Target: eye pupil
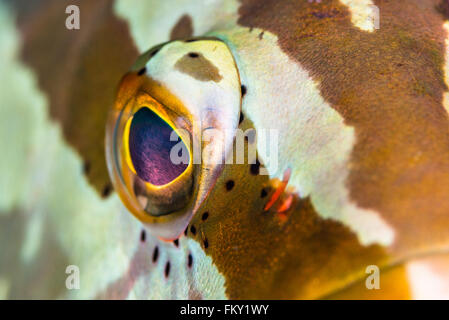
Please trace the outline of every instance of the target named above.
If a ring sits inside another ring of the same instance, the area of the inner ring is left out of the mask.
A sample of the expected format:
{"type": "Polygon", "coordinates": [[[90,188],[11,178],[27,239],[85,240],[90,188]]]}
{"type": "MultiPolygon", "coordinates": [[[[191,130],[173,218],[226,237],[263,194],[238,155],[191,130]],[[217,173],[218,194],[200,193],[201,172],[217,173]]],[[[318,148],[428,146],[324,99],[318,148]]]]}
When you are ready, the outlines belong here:
{"type": "Polygon", "coordinates": [[[170,139],[173,129],[168,123],[147,107],[143,107],[134,114],[131,124],[129,134],[129,149],[131,160],[138,176],[145,181],[157,186],[164,185],[171,182],[184,172],[188,168],[188,163],[175,163],[171,160],[170,155],[172,148],[179,143],[181,144],[181,153],[188,154],[187,148],[182,141],[170,141],[170,139]]]}

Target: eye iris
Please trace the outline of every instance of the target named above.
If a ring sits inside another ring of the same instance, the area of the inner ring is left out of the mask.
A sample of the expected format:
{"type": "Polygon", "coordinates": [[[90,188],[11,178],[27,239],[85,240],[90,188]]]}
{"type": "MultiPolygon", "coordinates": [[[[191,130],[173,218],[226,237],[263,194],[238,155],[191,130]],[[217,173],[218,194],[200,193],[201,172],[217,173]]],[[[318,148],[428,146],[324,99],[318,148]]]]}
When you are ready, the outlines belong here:
{"type": "Polygon", "coordinates": [[[169,140],[173,130],[166,122],[154,112],[148,108],[144,107],[137,111],[134,115],[131,124],[129,134],[129,149],[131,160],[138,176],[145,181],[157,186],[164,185],[174,180],[187,169],[188,163],[175,164],[170,158],[170,153],[172,149],[176,144],[181,143],[183,155],[188,153],[187,149],[183,142],[169,140]]]}

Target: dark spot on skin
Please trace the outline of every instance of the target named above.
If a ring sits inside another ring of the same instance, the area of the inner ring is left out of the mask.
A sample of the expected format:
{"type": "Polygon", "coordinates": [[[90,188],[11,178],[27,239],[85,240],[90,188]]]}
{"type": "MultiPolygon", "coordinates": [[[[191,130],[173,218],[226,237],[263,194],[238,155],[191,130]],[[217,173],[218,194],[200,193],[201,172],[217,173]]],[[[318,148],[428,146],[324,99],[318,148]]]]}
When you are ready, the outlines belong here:
{"type": "Polygon", "coordinates": [[[264,32],[262,31],[258,36],[259,40],[262,40],[263,38],[264,32]]]}
{"type": "Polygon", "coordinates": [[[138,71],[138,75],[140,76],[144,74],[145,74],[146,70],[146,67],[143,68],[138,71]]]}
{"type": "Polygon", "coordinates": [[[177,247],[179,247],[179,239],[175,239],[173,242],[173,244],[177,247]]]}
{"type": "Polygon", "coordinates": [[[227,191],[228,191],[232,190],[235,184],[233,180],[229,180],[227,181],[225,186],[227,191]]]}
{"type": "Polygon", "coordinates": [[[196,229],[194,225],[193,224],[190,228],[191,233],[194,235],[196,234],[196,229]]]}
{"type": "Polygon", "coordinates": [[[102,192],[101,194],[103,198],[108,197],[110,194],[112,190],[112,185],[109,183],[107,184],[103,187],[102,192]]]}
{"type": "MultiPolygon", "coordinates": [[[[413,0],[405,1],[376,1],[381,15],[381,28],[370,33],[359,29],[352,23],[350,10],[339,1],[324,1],[320,8],[337,8],[342,15],[331,19],[318,19],[311,14],[316,8],[309,9],[306,1],[277,1],[264,1],[262,7],[257,1],[243,0],[239,10],[239,25],[260,28],[278,35],[277,45],[320,83],[319,90],[321,95],[343,118],[345,123],[354,127],[356,134],[355,144],[351,152],[351,169],[346,184],[352,201],[363,207],[374,209],[397,233],[393,251],[400,255],[427,246],[432,246],[440,241],[442,232],[447,236],[447,219],[441,219],[449,209],[449,198],[438,196],[442,190],[449,190],[448,161],[448,117],[444,110],[443,95],[447,88],[444,83],[444,42],[447,34],[443,28],[441,15],[432,10],[432,1],[413,0]],[[413,91],[418,81],[424,84],[425,95],[418,95],[413,91]],[[420,154],[419,161],[413,163],[409,160],[416,153],[420,154]],[[407,61],[406,68],[397,68],[396,62],[407,61]],[[410,221],[417,227],[410,231],[410,221]],[[422,208],[419,213],[410,208],[422,208]],[[424,149],[421,141],[428,142],[424,149]],[[421,194],[426,194],[425,201],[421,194]],[[399,176],[402,183],[398,185],[399,176]]],[[[343,235],[348,231],[340,230],[340,235],[334,236],[341,243],[330,246],[323,244],[322,236],[327,237],[341,225],[331,226],[327,218],[321,222],[327,228],[318,234],[319,245],[311,245],[313,256],[324,248],[326,253],[338,252],[338,266],[347,252],[355,259],[360,259],[360,254],[354,254],[357,250],[362,253],[377,247],[362,247],[354,235],[343,235]]],[[[316,270],[311,263],[293,262],[299,255],[289,257],[284,246],[282,254],[294,266],[289,273],[285,267],[277,273],[270,269],[270,274],[275,274],[274,282],[279,289],[280,278],[285,277],[286,286],[293,282],[291,277],[301,269],[316,270]]],[[[335,276],[338,268],[344,272],[352,271],[349,265],[343,264],[320,274],[335,276]]],[[[314,207],[302,199],[299,206],[301,212],[308,210],[315,215],[314,207]]],[[[231,277],[224,272],[226,279],[228,296],[232,298],[231,277]]],[[[299,290],[310,286],[295,284],[292,288],[296,298],[299,290]]],[[[275,290],[280,295],[285,294],[286,289],[279,290],[273,286],[268,289],[271,296],[275,290]]],[[[220,268],[219,259],[223,253],[218,251],[214,257],[214,263],[220,268]]],[[[241,295],[242,282],[240,278],[235,280],[235,286],[241,295]]],[[[309,228],[304,228],[294,236],[307,234],[309,228]]],[[[300,282],[309,281],[305,271],[300,282]]],[[[299,215],[291,214],[288,225],[299,215]]],[[[304,217],[301,213],[300,224],[304,227],[304,217]]],[[[230,225],[237,225],[235,214],[230,225]]],[[[301,247],[301,256],[305,257],[305,250],[301,247]]],[[[216,208],[207,208],[216,214],[216,208]]],[[[229,248],[221,242],[217,242],[224,248],[229,248]]],[[[258,291],[251,287],[251,293],[258,291]]],[[[266,285],[267,279],[260,282],[266,285]]]]}
{"type": "Polygon", "coordinates": [[[154,249],[152,259],[153,263],[157,262],[159,254],[159,250],[157,245],[154,249]]]}
{"type": "Polygon", "coordinates": [[[239,124],[241,124],[243,122],[244,118],[244,116],[242,112],[240,113],[239,124]]]}
{"type": "Polygon", "coordinates": [[[320,81],[320,94],[343,118],[345,122],[354,126],[357,138],[351,153],[351,169],[346,183],[351,197],[359,206],[373,209],[400,234],[394,243],[395,251],[406,250],[439,242],[439,234],[449,220],[445,219],[435,223],[436,217],[441,218],[449,211],[449,198],[436,195],[443,190],[449,190],[449,176],[446,169],[449,164],[449,122],[443,103],[444,92],[448,90],[444,82],[445,44],[447,33],[442,26],[449,8],[447,1],[433,1],[410,0],[406,1],[377,1],[380,11],[380,29],[370,32],[363,31],[352,24],[350,10],[339,1],[327,1],[319,6],[321,12],[339,11],[338,17],[318,19],[311,13],[319,10],[303,1],[286,2],[284,6],[278,6],[276,1],[264,1],[264,10],[259,10],[257,15],[253,14],[257,2],[243,1],[239,9],[239,25],[257,27],[277,35],[280,48],[311,74],[314,79],[320,81]],[[408,223],[401,219],[407,215],[418,228],[410,232],[408,223]],[[419,154],[419,161],[411,163],[410,158],[415,154],[419,154]],[[408,181],[398,188],[397,179],[400,172],[401,181],[408,181]],[[423,209],[419,214],[410,211],[417,206],[423,209]],[[406,67],[398,68],[397,62],[407,62],[406,67]],[[315,36],[297,41],[311,32],[315,36]],[[432,169],[423,169],[424,164],[432,164],[432,169]],[[428,141],[424,149],[420,141],[428,141]],[[440,11],[432,10],[439,3],[440,11]],[[347,84],[358,84],[352,88],[347,84]],[[422,194],[428,195],[424,201],[422,194]],[[385,121],[386,113],[389,120],[385,121]]]}
{"type": "Polygon", "coordinates": [[[312,15],[319,19],[327,18],[331,18],[338,15],[339,13],[339,11],[335,9],[332,10],[327,12],[312,12],[312,15]]]}
{"type": "Polygon", "coordinates": [[[246,94],[247,90],[246,86],[245,85],[241,85],[241,93],[242,97],[246,94]]]}
{"type": "Polygon", "coordinates": [[[190,37],[193,35],[193,25],[192,20],[190,16],[186,14],[183,14],[178,21],[172,29],[170,35],[170,40],[174,40],[183,39],[190,37]]]}
{"type": "Polygon", "coordinates": [[[189,43],[193,42],[198,41],[198,39],[189,39],[184,41],[187,43],[189,43]]]}
{"type": "Polygon", "coordinates": [[[159,52],[160,48],[159,48],[155,50],[150,54],[150,57],[153,57],[159,52]]]}
{"type": "Polygon", "coordinates": [[[165,266],[165,269],[164,274],[165,272],[165,276],[167,279],[170,273],[170,263],[168,260],[165,266]]]}
{"type": "Polygon", "coordinates": [[[91,165],[89,161],[85,161],[83,165],[83,173],[85,174],[89,174],[91,167],[91,165]]]}
{"type": "Polygon", "coordinates": [[[447,20],[449,20],[449,1],[447,0],[442,0],[438,6],[437,4],[436,10],[443,15],[443,17],[447,20]]]}
{"type": "Polygon", "coordinates": [[[261,191],[261,198],[265,198],[268,194],[269,190],[269,188],[263,188],[261,191]]]}
{"type": "Polygon", "coordinates": [[[209,245],[207,238],[205,240],[204,238],[203,244],[205,249],[207,249],[209,245]]]}
{"type": "Polygon", "coordinates": [[[145,230],[142,230],[141,233],[140,238],[141,242],[145,242],[146,238],[146,234],[145,230]]]}
{"type": "Polygon", "coordinates": [[[258,175],[260,171],[260,163],[258,159],[256,159],[256,163],[255,164],[251,164],[250,167],[250,171],[252,175],[258,175]]]}
{"type": "Polygon", "coordinates": [[[189,253],[188,258],[188,262],[187,264],[189,268],[191,268],[193,263],[193,258],[191,254],[192,253],[189,253]]]}
{"type": "Polygon", "coordinates": [[[200,53],[190,52],[178,60],[175,65],[175,69],[192,77],[200,81],[210,81],[219,82],[222,78],[217,67],[200,53]]]}
{"type": "Polygon", "coordinates": [[[202,220],[204,221],[207,220],[207,219],[209,215],[209,213],[208,212],[204,212],[202,216],[202,220]]]}

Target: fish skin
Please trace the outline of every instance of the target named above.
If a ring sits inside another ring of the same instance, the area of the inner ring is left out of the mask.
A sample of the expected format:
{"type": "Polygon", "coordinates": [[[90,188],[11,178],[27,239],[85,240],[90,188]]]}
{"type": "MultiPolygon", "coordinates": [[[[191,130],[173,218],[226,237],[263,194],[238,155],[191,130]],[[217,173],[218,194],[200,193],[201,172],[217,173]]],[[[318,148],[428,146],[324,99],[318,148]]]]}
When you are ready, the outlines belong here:
{"type": "MultiPolygon", "coordinates": [[[[126,221],[129,240],[119,236],[108,239],[105,233],[94,239],[76,231],[76,226],[64,231],[64,217],[49,214],[56,240],[43,240],[58,245],[72,241],[75,248],[62,247],[63,253],[53,259],[64,261],[75,258],[87,267],[89,258],[77,253],[77,243],[91,242],[102,252],[110,254],[114,243],[125,247],[119,267],[81,293],[68,293],[67,297],[114,298],[305,298],[338,297],[338,291],[343,290],[341,296],[417,298],[411,275],[403,270],[422,254],[444,252],[448,246],[447,215],[447,113],[443,105],[443,95],[447,90],[444,75],[446,33],[443,28],[444,17],[437,1],[415,1],[395,3],[373,2],[381,8],[381,27],[380,31],[366,32],[353,25],[349,8],[338,1],[325,1],[321,3],[226,1],[226,9],[214,19],[208,19],[192,5],[183,1],[172,1],[177,10],[153,4],[154,12],[149,24],[170,22],[173,29],[179,29],[179,20],[189,16],[192,36],[213,35],[226,42],[235,56],[242,82],[248,88],[241,105],[245,118],[240,127],[261,129],[267,126],[262,118],[282,120],[287,117],[274,114],[268,105],[263,111],[263,90],[271,93],[290,86],[269,82],[270,78],[256,78],[244,55],[245,50],[259,50],[259,59],[266,59],[267,70],[260,68],[261,75],[270,71],[270,54],[278,51],[285,64],[275,65],[285,71],[284,82],[298,79],[287,70],[302,70],[306,97],[324,115],[320,123],[312,111],[301,114],[311,119],[313,126],[291,125],[290,129],[311,129],[298,132],[298,138],[307,137],[294,145],[291,138],[281,145],[283,163],[279,171],[271,171],[269,176],[253,176],[251,165],[230,165],[225,168],[205,202],[193,218],[179,249],[148,235],[143,246],[140,242],[141,225],[125,212],[117,213],[118,221],[126,221]],[[286,221],[278,214],[276,206],[266,212],[264,208],[286,166],[293,168],[290,187],[280,200],[292,195],[294,200],[285,213],[286,221]],[[376,264],[385,269],[387,283],[395,283],[400,275],[403,290],[399,292],[390,284],[377,293],[355,288],[364,283],[366,265],[376,264]],[[335,181],[312,175],[314,157],[321,150],[337,159],[316,158],[335,181]],[[318,132],[329,122],[347,149],[329,143],[327,134],[318,132]],[[370,221],[380,221],[380,231],[372,235],[363,220],[356,223],[348,212],[354,212],[370,221]],[[168,281],[164,279],[164,269],[168,260],[175,266],[168,281]],[[147,264],[157,245],[161,251],[157,264],[147,264]],[[189,252],[194,254],[194,272],[190,273],[187,263],[189,252]],[[412,76],[397,64],[409,67],[415,63],[412,76]],[[231,179],[235,184],[231,191],[226,191],[226,184],[231,179]],[[337,191],[325,189],[339,180],[337,191]],[[379,56],[369,57],[370,48],[379,52],[379,56]],[[300,21],[304,28],[295,27],[295,21],[300,21]],[[203,212],[208,212],[208,219],[202,220],[203,212]],[[270,190],[262,199],[261,190],[270,190]],[[101,247],[102,241],[110,241],[109,245],[101,247]],[[389,270],[397,276],[388,278],[389,270]],[[422,141],[431,141],[427,148],[422,141]],[[340,57],[352,57],[349,62],[340,57]],[[69,233],[65,238],[58,233],[69,233]],[[361,72],[374,66],[370,72],[361,72]]],[[[49,1],[41,6],[55,9],[33,15],[32,11],[19,11],[18,23],[24,45],[21,57],[24,63],[37,73],[40,88],[48,97],[50,119],[61,126],[64,138],[61,143],[92,169],[76,178],[83,182],[81,196],[88,194],[99,207],[120,207],[115,193],[106,196],[107,177],[101,145],[108,104],[112,101],[116,83],[141,52],[170,38],[171,28],[166,28],[163,38],[150,28],[139,30],[139,20],[119,2],[112,7],[104,2],[98,2],[96,11],[86,8],[92,22],[86,24],[86,30],[67,56],[76,58],[62,68],[52,68],[61,47],[44,46],[38,51],[43,39],[50,39],[43,30],[59,30],[53,26],[64,21],[63,4],[49,1]],[[121,37],[95,46],[96,39],[110,32],[121,37]],[[110,57],[109,46],[122,48],[110,57]],[[104,69],[111,73],[110,77],[103,75],[104,69]],[[104,95],[97,98],[98,87],[104,95]],[[106,15],[100,8],[109,8],[106,15]]],[[[61,296],[44,285],[37,287],[33,297],[61,296]]],[[[224,2],[215,1],[206,9],[215,13],[224,2]]],[[[284,97],[276,97],[280,104],[288,101],[295,92],[287,92],[284,97]]],[[[106,230],[115,233],[121,224],[111,224],[106,230]]],[[[93,217],[100,227],[106,216],[93,217]]],[[[289,119],[299,110],[285,111],[289,119]]],[[[23,295],[19,284],[13,296],[23,295]]],[[[64,203],[55,202],[56,208],[65,208],[64,203]]]]}

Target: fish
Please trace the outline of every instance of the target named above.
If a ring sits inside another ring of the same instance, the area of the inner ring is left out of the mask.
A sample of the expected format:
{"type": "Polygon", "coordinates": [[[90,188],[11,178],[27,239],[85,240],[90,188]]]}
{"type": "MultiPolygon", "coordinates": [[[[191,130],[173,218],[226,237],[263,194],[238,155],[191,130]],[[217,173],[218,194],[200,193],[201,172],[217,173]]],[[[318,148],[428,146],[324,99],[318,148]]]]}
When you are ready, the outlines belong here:
{"type": "Polygon", "coordinates": [[[3,151],[0,160],[0,299],[412,299],[449,298],[449,227],[449,54],[449,1],[434,0],[323,0],[319,1],[229,0],[106,1],[4,0],[0,3],[0,146],[3,151]],[[67,19],[73,18],[69,5],[79,9],[79,28],[67,28],[67,19]],[[183,158],[176,164],[166,161],[174,147],[183,158]]]}

